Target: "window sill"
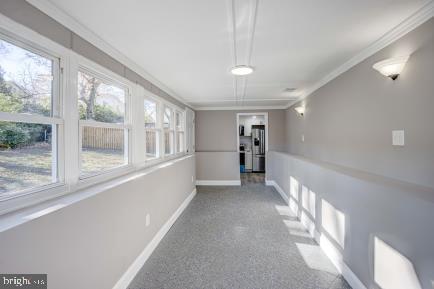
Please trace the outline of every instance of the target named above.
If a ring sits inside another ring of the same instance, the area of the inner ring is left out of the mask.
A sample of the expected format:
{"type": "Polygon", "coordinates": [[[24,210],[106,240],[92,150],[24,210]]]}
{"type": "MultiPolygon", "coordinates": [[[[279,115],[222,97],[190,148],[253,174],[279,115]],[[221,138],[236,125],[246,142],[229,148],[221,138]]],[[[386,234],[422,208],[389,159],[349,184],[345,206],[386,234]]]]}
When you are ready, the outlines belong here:
{"type": "Polygon", "coordinates": [[[0,232],[5,231],[17,226],[59,210],[63,208],[113,188],[130,181],[152,173],[186,159],[193,157],[193,155],[184,155],[170,160],[166,159],[162,160],[156,164],[145,167],[135,169],[131,168],[129,172],[123,172],[122,175],[110,180],[97,183],[98,184],[88,183],[82,187],[77,186],[73,189],[69,188],[65,185],[61,185],[54,188],[41,191],[35,194],[27,195],[32,197],[26,202],[21,198],[16,198],[13,200],[9,200],[0,206],[8,204],[9,210],[0,211],[0,232]],[[17,205],[11,204],[9,201],[15,201],[17,205]]]}

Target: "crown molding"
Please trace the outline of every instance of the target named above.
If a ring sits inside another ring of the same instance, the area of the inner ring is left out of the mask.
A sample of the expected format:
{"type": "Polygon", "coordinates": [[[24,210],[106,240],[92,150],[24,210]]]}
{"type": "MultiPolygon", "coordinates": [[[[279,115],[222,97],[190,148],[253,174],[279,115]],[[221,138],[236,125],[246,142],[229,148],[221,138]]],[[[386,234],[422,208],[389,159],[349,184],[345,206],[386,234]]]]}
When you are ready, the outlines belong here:
{"type": "Polygon", "coordinates": [[[24,0],[58,22],[73,32],[103,51],[147,80],[185,105],[188,106],[188,103],[181,97],[160,81],[147,72],[139,65],[100,37],[95,33],[83,25],[74,18],[47,0],[24,0]]]}
{"type": "MultiPolygon", "coordinates": [[[[388,32],[368,46],[349,60],[338,67],[314,84],[306,89],[301,97],[296,100],[290,100],[286,106],[250,106],[212,107],[191,107],[195,110],[237,110],[260,109],[286,109],[301,101],[326,84],[353,67],[392,43],[430,19],[434,16],[434,1],[430,1],[424,6],[388,32]]],[[[182,98],[161,82],[145,71],[144,69],[90,30],[84,26],[72,17],[47,0],[25,0],[29,3],[57,21],[75,33],[125,65],[167,93],[187,106],[192,106],[189,101],[182,98]]]]}
{"type": "Polygon", "coordinates": [[[246,110],[274,110],[285,109],[288,107],[286,106],[230,106],[226,107],[193,107],[195,111],[210,111],[217,110],[221,111],[228,110],[237,110],[241,111],[246,110]]]}
{"type": "Polygon", "coordinates": [[[431,1],[424,6],[388,32],[346,62],[328,74],[319,81],[305,90],[303,94],[298,100],[290,102],[286,107],[287,108],[304,99],[323,86],[345,72],[366,59],[397,40],[424,23],[434,16],[434,1],[431,1]]]}
{"type": "MultiPolygon", "coordinates": [[[[210,103],[229,102],[237,102],[237,100],[236,99],[232,98],[233,99],[198,99],[200,100],[194,99],[185,99],[186,102],[193,105],[196,103],[210,103]]],[[[245,102],[257,102],[276,101],[298,101],[298,99],[292,98],[249,98],[242,100],[245,102]]],[[[243,102],[239,100],[238,100],[239,102],[243,102]]]]}

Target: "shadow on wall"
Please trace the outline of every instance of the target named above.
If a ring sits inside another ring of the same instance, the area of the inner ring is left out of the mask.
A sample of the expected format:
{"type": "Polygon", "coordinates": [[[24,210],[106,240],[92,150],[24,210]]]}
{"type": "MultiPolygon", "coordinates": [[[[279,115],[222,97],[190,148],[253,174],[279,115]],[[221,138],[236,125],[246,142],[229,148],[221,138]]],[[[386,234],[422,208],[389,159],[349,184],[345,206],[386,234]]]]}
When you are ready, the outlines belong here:
{"type": "MultiPolygon", "coordinates": [[[[319,245],[296,243],[297,247],[306,264],[310,268],[331,273],[342,273],[344,269],[343,254],[346,241],[346,228],[349,228],[349,221],[345,214],[329,201],[322,198],[294,177],[290,175],[288,206],[275,206],[280,215],[290,217],[283,221],[289,231],[290,235],[305,238],[314,239],[319,245]]],[[[370,251],[373,261],[373,278],[375,285],[382,289],[422,289],[412,262],[377,236],[373,235],[373,245],[370,251]]]]}

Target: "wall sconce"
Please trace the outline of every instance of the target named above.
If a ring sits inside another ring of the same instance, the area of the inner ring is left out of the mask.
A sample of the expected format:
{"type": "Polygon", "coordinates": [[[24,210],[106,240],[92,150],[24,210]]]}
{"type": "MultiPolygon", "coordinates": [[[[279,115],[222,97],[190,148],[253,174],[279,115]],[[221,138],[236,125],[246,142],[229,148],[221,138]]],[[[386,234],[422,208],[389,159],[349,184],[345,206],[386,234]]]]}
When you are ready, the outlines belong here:
{"type": "Polygon", "coordinates": [[[409,57],[410,56],[402,56],[400,57],[391,58],[375,63],[373,66],[373,68],[382,74],[394,80],[397,78],[402,71],[409,57]]]}
{"type": "Polygon", "coordinates": [[[301,116],[303,116],[305,112],[305,107],[303,106],[297,106],[299,107],[295,107],[294,110],[301,116]]]}

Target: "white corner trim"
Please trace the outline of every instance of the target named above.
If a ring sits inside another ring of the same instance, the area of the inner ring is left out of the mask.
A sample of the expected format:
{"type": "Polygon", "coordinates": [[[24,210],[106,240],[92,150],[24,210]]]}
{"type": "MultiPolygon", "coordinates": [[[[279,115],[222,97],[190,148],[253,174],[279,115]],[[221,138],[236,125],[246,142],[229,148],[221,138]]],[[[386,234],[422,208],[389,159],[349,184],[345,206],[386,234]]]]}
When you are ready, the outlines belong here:
{"type": "Polygon", "coordinates": [[[143,77],[150,82],[187,106],[190,106],[185,100],[160,81],[151,75],[143,68],[124,54],[115,48],[92,31],[86,27],[74,18],[48,0],[25,0],[30,4],[54,19],[78,35],[106,53],[143,77]]]}
{"type": "Polygon", "coordinates": [[[132,281],[138,272],[145,263],[152,253],[169,230],[191,201],[195,196],[197,192],[195,188],[179,207],[165,224],[161,228],[145,248],[142,252],[135,260],[114,286],[113,289],[126,289],[132,281]]]}
{"type": "MultiPolygon", "coordinates": [[[[320,247],[336,268],[338,270],[353,289],[368,289],[360,280],[357,276],[347,265],[343,260],[342,255],[338,249],[336,249],[332,242],[329,241],[325,235],[320,233],[315,227],[315,223],[302,213],[300,218],[298,218],[300,222],[306,229],[309,233],[312,238],[318,243],[320,247]]],[[[266,186],[273,186],[280,194],[287,204],[289,204],[289,197],[284,193],[283,189],[279,186],[277,182],[273,180],[266,180],[266,186]]],[[[297,212],[293,210],[293,212],[297,217],[297,212]]]]}
{"type": "Polygon", "coordinates": [[[314,84],[306,89],[301,97],[296,101],[292,101],[284,108],[286,109],[290,107],[294,104],[304,99],[323,86],[348,70],[361,62],[397,40],[416,28],[434,16],[434,1],[431,1],[388,32],[368,46],[349,60],[338,67],[314,84]]]}
{"type": "Polygon", "coordinates": [[[196,180],[196,185],[201,186],[241,186],[241,181],[239,180],[196,180]]]}

